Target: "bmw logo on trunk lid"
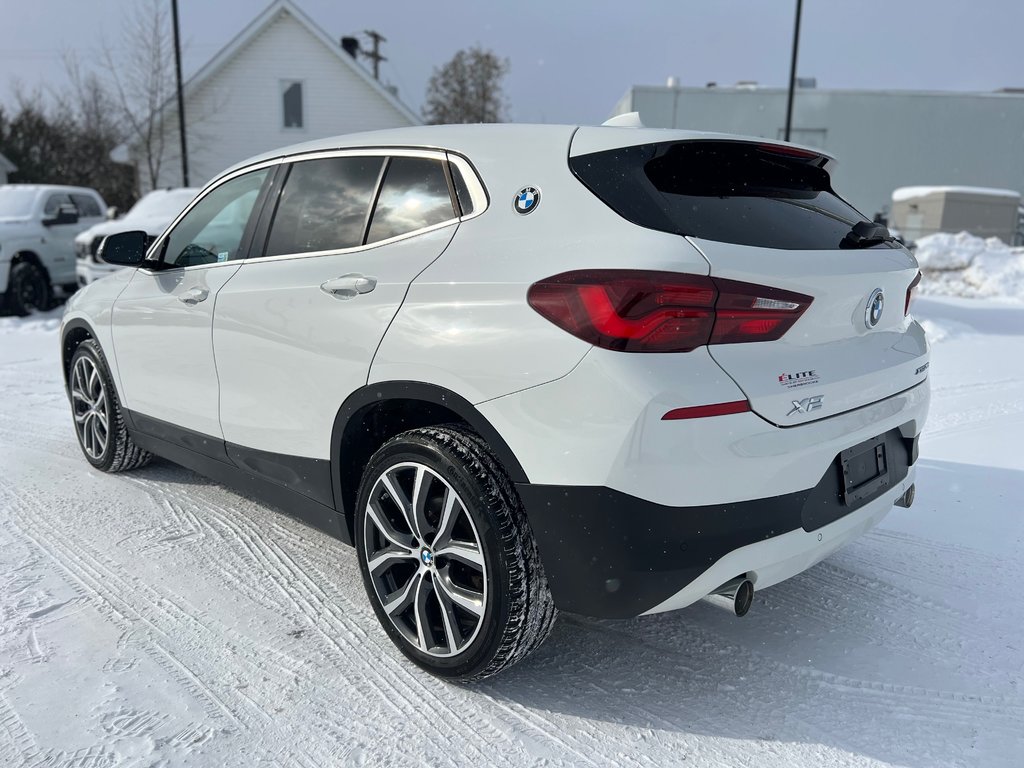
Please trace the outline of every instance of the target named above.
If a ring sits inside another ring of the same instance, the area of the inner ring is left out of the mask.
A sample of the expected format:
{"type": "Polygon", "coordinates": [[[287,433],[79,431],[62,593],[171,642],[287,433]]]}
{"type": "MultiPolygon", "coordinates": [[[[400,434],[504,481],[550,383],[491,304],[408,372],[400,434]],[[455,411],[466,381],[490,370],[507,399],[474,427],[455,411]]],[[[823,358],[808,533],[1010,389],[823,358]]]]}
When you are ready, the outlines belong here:
{"type": "Polygon", "coordinates": [[[865,324],[868,329],[873,328],[878,325],[881,318],[884,306],[884,295],[881,288],[876,288],[870,295],[866,305],[865,314],[865,324]]]}
{"type": "Polygon", "coordinates": [[[531,213],[539,207],[541,197],[541,193],[538,188],[531,186],[527,186],[518,191],[514,198],[513,203],[514,209],[517,213],[525,215],[531,213]]]}

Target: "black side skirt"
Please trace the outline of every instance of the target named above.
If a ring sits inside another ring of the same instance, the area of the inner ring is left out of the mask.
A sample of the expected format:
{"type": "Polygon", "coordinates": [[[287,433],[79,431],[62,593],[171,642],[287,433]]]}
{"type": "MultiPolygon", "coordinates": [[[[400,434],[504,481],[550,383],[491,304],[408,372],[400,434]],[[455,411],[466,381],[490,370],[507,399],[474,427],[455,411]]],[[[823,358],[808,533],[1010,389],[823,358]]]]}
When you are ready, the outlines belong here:
{"type": "Polygon", "coordinates": [[[330,462],[323,460],[286,457],[230,444],[133,413],[127,414],[126,423],[132,438],[138,446],[154,454],[199,473],[240,493],[272,506],[349,544],[352,540],[343,515],[334,508],[330,474],[330,462]],[[159,427],[162,433],[159,437],[138,427],[140,422],[147,427],[159,427]]]}

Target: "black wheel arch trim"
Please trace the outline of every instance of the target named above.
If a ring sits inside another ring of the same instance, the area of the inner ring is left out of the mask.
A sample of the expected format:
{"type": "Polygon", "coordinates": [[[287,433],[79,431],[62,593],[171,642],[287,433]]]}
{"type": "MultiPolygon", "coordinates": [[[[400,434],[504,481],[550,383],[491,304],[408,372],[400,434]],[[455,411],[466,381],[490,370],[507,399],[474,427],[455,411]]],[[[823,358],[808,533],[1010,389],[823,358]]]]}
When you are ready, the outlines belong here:
{"type": "Polygon", "coordinates": [[[67,389],[68,373],[71,357],[73,354],[74,350],[68,348],[68,340],[74,330],[84,330],[88,335],[91,338],[99,344],[98,338],[94,329],[89,322],[81,318],[75,318],[65,323],[62,329],[62,333],[60,342],[61,346],[61,361],[63,370],[66,389],[67,389]]]}
{"type": "Polygon", "coordinates": [[[528,483],[529,479],[512,450],[491,423],[465,398],[441,386],[422,382],[401,380],[368,384],[353,392],[343,403],[336,416],[332,432],[331,447],[331,460],[336,507],[347,515],[354,510],[344,510],[341,466],[343,461],[342,451],[346,432],[361,413],[374,406],[390,400],[416,400],[442,407],[456,414],[485,440],[499,460],[514,483],[528,483]]]}

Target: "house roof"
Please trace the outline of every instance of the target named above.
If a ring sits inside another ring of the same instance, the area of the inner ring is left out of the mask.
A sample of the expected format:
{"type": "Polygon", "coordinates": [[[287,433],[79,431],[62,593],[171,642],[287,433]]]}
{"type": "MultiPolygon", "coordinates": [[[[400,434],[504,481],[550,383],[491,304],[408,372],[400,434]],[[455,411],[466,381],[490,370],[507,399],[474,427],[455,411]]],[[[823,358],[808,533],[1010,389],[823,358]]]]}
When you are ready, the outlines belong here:
{"type": "Polygon", "coordinates": [[[355,59],[341,48],[340,41],[334,39],[311,19],[291,0],[275,0],[252,21],[208,62],[186,81],[184,88],[186,96],[198,89],[225,66],[237,53],[257,37],[283,13],[289,14],[312,35],[319,40],[337,57],[340,62],[368,84],[389,104],[414,124],[419,124],[423,121],[394,95],[357,63],[355,59]]]}
{"type": "Polygon", "coordinates": [[[7,173],[12,173],[18,170],[17,166],[7,159],[4,155],[0,154],[0,171],[7,173]]]}

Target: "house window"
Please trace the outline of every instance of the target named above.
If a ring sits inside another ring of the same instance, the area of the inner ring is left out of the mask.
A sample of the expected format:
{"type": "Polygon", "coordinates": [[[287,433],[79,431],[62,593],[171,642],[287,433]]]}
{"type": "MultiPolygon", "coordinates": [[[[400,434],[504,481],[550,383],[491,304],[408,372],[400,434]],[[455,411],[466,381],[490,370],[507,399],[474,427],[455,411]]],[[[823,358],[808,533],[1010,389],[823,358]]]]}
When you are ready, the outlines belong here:
{"type": "Polygon", "coordinates": [[[303,128],[303,104],[302,83],[298,81],[283,81],[282,86],[283,118],[283,128],[303,128]]]}

